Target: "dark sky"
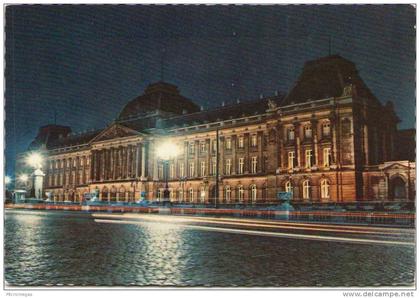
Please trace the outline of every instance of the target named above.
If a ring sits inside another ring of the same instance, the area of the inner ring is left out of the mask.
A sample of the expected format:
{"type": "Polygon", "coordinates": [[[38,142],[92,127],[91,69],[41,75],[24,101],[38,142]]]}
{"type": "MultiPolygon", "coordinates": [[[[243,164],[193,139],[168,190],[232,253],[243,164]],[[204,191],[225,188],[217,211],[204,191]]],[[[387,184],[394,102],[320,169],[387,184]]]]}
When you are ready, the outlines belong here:
{"type": "Polygon", "coordinates": [[[54,122],[54,106],[57,114],[57,124],[70,125],[75,132],[104,127],[113,120],[128,101],[142,93],[147,84],[160,79],[162,49],[164,49],[164,80],[177,85],[185,96],[206,107],[220,105],[222,101],[228,102],[256,98],[261,94],[270,95],[277,90],[286,93],[292,86],[300,72],[305,61],[329,55],[329,35],[332,41],[332,54],[339,54],[356,63],[361,76],[376,96],[383,102],[390,100],[394,102],[397,113],[401,119],[400,128],[415,127],[415,9],[408,5],[391,5],[359,6],[355,5],[311,6],[139,6],[66,6],[60,5],[38,6],[7,6],[6,18],[6,174],[13,175],[15,154],[25,150],[41,126],[54,122]]]}

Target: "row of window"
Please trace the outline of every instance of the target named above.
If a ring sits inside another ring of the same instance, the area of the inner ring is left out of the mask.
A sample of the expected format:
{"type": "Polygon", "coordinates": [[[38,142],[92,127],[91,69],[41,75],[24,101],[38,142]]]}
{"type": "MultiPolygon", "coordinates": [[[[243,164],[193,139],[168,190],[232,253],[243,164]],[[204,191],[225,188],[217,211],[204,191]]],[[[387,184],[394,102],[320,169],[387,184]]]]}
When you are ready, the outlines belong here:
{"type": "MultiPolygon", "coordinates": [[[[324,179],[323,179],[320,184],[321,190],[321,198],[324,199],[329,199],[330,197],[330,184],[328,180],[324,179]]],[[[302,182],[302,198],[305,199],[310,199],[311,197],[311,188],[310,181],[306,180],[302,182]]],[[[285,191],[291,193],[293,198],[293,186],[290,180],[285,183],[285,191]]]]}
{"type": "MultiPolygon", "coordinates": [[[[321,125],[321,129],[322,137],[329,137],[331,133],[330,125],[330,121],[324,121],[321,125]]],[[[303,126],[303,134],[305,139],[311,139],[313,136],[313,131],[312,126],[311,124],[307,124],[303,126]]],[[[296,137],[295,131],[295,127],[291,127],[287,128],[287,141],[291,141],[295,140],[295,135],[296,137]]]]}
{"type": "MultiPolygon", "coordinates": [[[[258,146],[258,139],[256,134],[252,134],[250,138],[250,146],[254,148],[258,146]]],[[[241,149],[245,148],[245,145],[244,136],[238,136],[237,141],[237,146],[240,150],[241,149]]],[[[227,137],[226,136],[224,145],[225,149],[230,150],[232,149],[232,139],[231,137],[227,137]]],[[[199,149],[200,153],[205,153],[207,152],[207,148],[206,143],[205,141],[200,141],[199,145],[199,149]]],[[[189,145],[189,153],[194,155],[195,151],[195,142],[190,142],[189,145]]],[[[212,140],[212,152],[216,152],[217,150],[217,144],[216,140],[212,140]]]]}
{"type": "MultiPolygon", "coordinates": [[[[305,152],[305,168],[310,168],[314,165],[317,163],[315,162],[316,158],[314,154],[312,149],[306,149],[305,152]]],[[[328,148],[323,148],[323,166],[328,168],[331,164],[331,159],[332,157],[331,152],[331,148],[327,147],[328,148]]],[[[291,169],[295,168],[297,165],[295,151],[289,151],[288,154],[288,168],[291,169]]]]}
{"type": "Polygon", "coordinates": [[[77,165],[77,160],[79,160],[79,166],[84,166],[84,165],[88,166],[90,163],[90,158],[88,157],[84,157],[80,158],[74,158],[59,160],[54,160],[49,162],[49,169],[54,170],[52,169],[66,168],[70,168],[71,166],[76,167],[77,165]]]}
{"type": "MultiPolygon", "coordinates": [[[[188,177],[195,177],[197,176],[202,177],[207,175],[207,163],[201,160],[198,174],[196,171],[196,166],[195,162],[190,162],[188,170],[188,177]]],[[[251,174],[256,174],[258,171],[258,157],[256,156],[251,157],[250,170],[251,174]]],[[[237,170],[237,174],[244,174],[245,164],[245,160],[242,156],[242,158],[238,158],[237,170]]],[[[225,159],[225,166],[224,175],[232,175],[232,159],[225,159]]],[[[169,168],[169,178],[172,179],[176,178],[176,169],[174,163],[170,163],[169,168]]],[[[178,168],[178,177],[186,177],[184,162],[180,162],[178,168]]],[[[216,175],[216,158],[212,158],[211,163],[210,171],[209,175],[216,175]]],[[[163,164],[159,164],[158,169],[158,176],[161,180],[164,177],[163,172],[163,164]]]]}
{"type": "Polygon", "coordinates": [[[52,187],[71,184],[72,185],[79,185],[86,184],[87,182],[87,177],[89,177],[89,173],[87,170],[85,173],[81,172],[77,175],[74,174],[70,176],[69,173],[65,174],[52,175],[48,175],[48,185],[52,187]]]}

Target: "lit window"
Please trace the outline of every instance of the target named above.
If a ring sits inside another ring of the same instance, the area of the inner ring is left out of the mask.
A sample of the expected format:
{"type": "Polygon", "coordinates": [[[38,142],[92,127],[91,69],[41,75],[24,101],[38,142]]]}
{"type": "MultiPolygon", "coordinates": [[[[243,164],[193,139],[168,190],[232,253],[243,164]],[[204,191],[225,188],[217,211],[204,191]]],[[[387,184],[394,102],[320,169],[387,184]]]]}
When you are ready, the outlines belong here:
{"type": "Polygon", "coordinates": [[[175,166],[172,162],[170,165],[170,177],[171,179],[175,178],[175,166]]]}
{"type": "Polygon", "coordinates": [[[308,139],[312,138],[312,127],[310,125],[306,125],[305,127],[304,125],[304,135],[306,139],[308,139]]]}
{"type": "Polygon", "coordinates": [[[216,158],[212,158],[212,175],[216,175],[216,169],[217,165],[216,162],[216,158]]]}
{"type": "Polygon", "coordinates": [[[295,164],[294,162],[295,160],[295,152],[293,151],[289,151],[288,154],[288,167],[289,169],[293,169],[295,164]]]}
{"type": "Polygon", "coordinates": [[[322,127],[322,134],[325,138],[326,137],[330,136],[330,124],[327,120],[326,122],[323,122],[322,127]]]}
{"type": "Polygon", "coordinates": [[[225,146],[227,150],[230,150],[232,145],[231,140],[231,138],[229,137],[227,138],[226,139],[226,145],[225,146]]]}
{"type": "Polygon", "coordinates": [[[303,199],[310,199],[310,185],[309,180],[305,180],[303,183],[303,199]]]}
{"type": "Polygon", "coordinates": [[[253,147],[257,147],[258,143],[257,138],[257,134],[256,136],[255,134],[251,136],[251,146],[253,147]]]}
{"type": "Polygon", "coordinates": [[[329,167],[331,163],[331,148],[324,148],[323,151],[323,163],[324,167],[329,167]]]}
{"type": "Polygon", "coordinates": [[[195,146],[194,142],[190,142],[189,145],[189,152],[190,154],[194,154],[195,150],[195,146]]]}
{"type": "Polygon", "coordinates": [[[203,187],[201,187],[200,192],[200,202],[203,203],[205,202],[205,193],[206,195],[205,191],[205,188],[203,187]]]}
{"type": "Polygon", "coordinates": [[[201,161],[200,172],[200,176],[203,176],[201,177],[205,176],[206,167],[205,165],[205,161],[201,161]]]}
{"type": "Polygon", "coordinates": [[[225,170],[225,174],[227,175],[231,175],[231,168],[232,164],[231,159],[226,159],[225,170]]]}
{"type": "Polygon", "coordinates": [[[179,173],[180,177],[185,177],[185,171],[184,164],[185,163],[181,162],[179,164],[179,173]]]}
{"type": "Polygon", "coordinates": [[[202,153],[206,152],[206,145],[204,141],[203,141],[201,142],[200,143],[200,152],[202,153]]]}
{"type": "Polygon", "coordinates": [[[310,149],[306,150],[305,151],[305,167],[307,168],[311,168],[312,166],[312,150],[310,149]]]}
{"type": "Polygon", "coordinates": [[[189,191],[189,198],[190,202],[193,202],[194,200],[194,192],[193,188],[190,188],[189,191]]]}
{"type": "Polygon", "coordinates": [[[158,169],[158,179],[163,179],[163,164],[159,164],[158,169]]]}
{"type": "Polygon", "coordinates": [[[189,175],[191,177],[193,177],[195,173],[194,174],[195,170],[195,167],[194,162],[190,162],[189,175]]]}
{"type": "Polygon", "coordinates": [[[228,203],[230,201],[231,197],[231,189],[229,185],[228,184],[225,188],[225,199],[228,203]]]}
{"type": "Polygon", "coordinates": [[[89,165],[90,163],[90,157],[87,157],[86,160],[86,165],[89,165]]]}
{"type": "Polygon", "coordinates": [[[179,189],[178,192],[178,198],[180,202],[183,202],[184,200],[184,194],[183,189],[179,189]]]}
{"type": "Polygon", "coordinates": [[[80,160],[80,166],[84,166],[84,159],[86,158],[82,157],[80,160]]]}
{"type": "Polygon", "coordinates": [[[293,127],[289,128],[287,130],[287,136],[289,141],[293,141],[295,138],[295,131],[293,127]]]}
{"type": "Polygon", "coordinates": [[[257,188],[255,184],[253,185],[251,185],[251,200],[252,202],[256,202],[257,196],[257,188]]]}
{"type": "Polygon", "coordinates": [[[244,168],[244,158],[239,158],[238,169],[238,174],[243,174],[244,168]]]}
{"type": "Polygon", "coordinates": [[[329,199],[330,197],[330,186],[328,180],[325,179],[321,181],[321,198],[325,199],[329,199]]]}
{"type": "Polygon", "coordinates": [[[212,145],[212,151],[215,152],[217,151],[217,140],[213,140],[212,145]]]}
{"type": "Polygon", "coordinates": [[[251,162],[251,171],[253,174],[257,173],[257,157],[255,156],[253,156],[251,162]]]}
{"type": "Polygon", "coordinates": [[[238,198],[239,202],[242,202],[244,199],[244,190],[242,185],[238,186],[238,198]]]}
{"type": "Polygon", "coordinates": [[[242,136],[241,135],[238,139],[238,148],[244,148],[244,137],[242,136]]]}
{"type": "Polygon", "coordinates": [[[293,198],[293,190],[292,185],[290,181],[287,181],[285,184],[285,191],[291,193],[292,195],[293,198]]]}

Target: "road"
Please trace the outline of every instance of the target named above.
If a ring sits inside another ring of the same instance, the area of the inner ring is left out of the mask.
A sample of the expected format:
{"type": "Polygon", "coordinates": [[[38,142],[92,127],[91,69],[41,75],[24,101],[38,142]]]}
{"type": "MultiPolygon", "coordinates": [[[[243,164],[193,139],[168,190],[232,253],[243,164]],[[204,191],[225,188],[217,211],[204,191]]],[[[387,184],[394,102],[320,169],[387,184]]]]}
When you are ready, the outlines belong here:
{"type": "Polygon", "coordinates": [[[272,220],[140,214],[119,214],[97,213],[92,214],[55,211],[25,211],[11,210],[6,212],[5,275],[9,286],[71,285],[144,286],[199,286],[242,287],[259,286],[282,287],[315,287],[324,286],[333,287],[364,286],[413,286],[415,270],[415,230],[406,228],[293,222],[272,220]]]}

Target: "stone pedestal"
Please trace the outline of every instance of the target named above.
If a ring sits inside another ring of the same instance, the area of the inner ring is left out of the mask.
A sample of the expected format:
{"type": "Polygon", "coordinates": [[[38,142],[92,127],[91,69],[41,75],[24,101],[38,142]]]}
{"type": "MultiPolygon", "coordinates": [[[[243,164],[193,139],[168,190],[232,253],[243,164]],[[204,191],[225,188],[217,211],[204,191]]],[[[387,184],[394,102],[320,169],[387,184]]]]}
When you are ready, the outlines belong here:
{"type": "Polygon", "coordinates": [[[43,183],[44,177],[45,175],[41,169],[37,169],[34,173],[34,187],[35,197],[38,199],[42,199],[43,195],[43,183]]]}

